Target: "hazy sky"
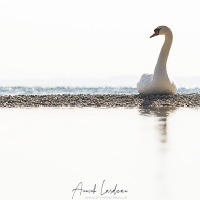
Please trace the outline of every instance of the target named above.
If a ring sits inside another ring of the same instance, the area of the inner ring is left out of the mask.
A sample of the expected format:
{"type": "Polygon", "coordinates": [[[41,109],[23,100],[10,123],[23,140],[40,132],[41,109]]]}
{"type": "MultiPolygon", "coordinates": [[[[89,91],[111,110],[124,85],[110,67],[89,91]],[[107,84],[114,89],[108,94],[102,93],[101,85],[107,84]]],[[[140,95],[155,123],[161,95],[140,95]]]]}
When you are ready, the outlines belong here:
{"type": "Polygon", "coordinates": [[[170,76],[200,76],[200,29],[199,22],[200,16],[198,0],[183,1],[173,0],[164,1],[160,0],[120,0],[24,0],[0,0],[0,79],[47,78],[88,77],[109,77],[119,75],[139,75],[145,72],[152,73],[154,69],[164,37],[149,38],[155,28],[159,25],[167,25],[172,29],[174,36],[174,40],[168,62],[168,71],[170,76]]]}

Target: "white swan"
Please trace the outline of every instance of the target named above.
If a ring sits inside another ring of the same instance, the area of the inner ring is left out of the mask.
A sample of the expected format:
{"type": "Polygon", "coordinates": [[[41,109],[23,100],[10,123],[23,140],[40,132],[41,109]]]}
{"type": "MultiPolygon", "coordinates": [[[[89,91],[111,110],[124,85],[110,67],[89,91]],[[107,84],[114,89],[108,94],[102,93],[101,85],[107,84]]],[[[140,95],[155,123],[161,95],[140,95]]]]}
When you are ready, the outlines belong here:
{"type": "Polygon", "coordinates": [[[166,26],[159,26],[154,30],[154,34],[149,38],[151,38],[158,35],[163,35],[165,36],[165,40],[161,50],[160,53],[154,72],[154,74],[144,74],[142,75],[140,80],[137,84],[137,88],[139,93],[144,94],[176,94],[177,90],[175,84],[169,78],[167,73],[166,66],[167,60],[171,46],[173,38],[173,35],[171,29],[166,26]]]}

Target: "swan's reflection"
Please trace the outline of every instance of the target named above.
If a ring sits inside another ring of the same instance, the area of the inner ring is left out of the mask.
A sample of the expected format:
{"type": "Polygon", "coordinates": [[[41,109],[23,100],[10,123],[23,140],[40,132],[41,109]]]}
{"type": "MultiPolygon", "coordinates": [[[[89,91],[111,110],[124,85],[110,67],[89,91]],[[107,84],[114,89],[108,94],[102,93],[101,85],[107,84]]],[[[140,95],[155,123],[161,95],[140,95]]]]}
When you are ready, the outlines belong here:
{"type": "Polygon", "coordinates": [[[145,116],[152,117],[156,117],[158,121],[157,129],[159,132],[160,138],[161,136],[160,141],[163,143],[167,142],[167,119],[170,115],[170,114],[174,112],[176,108],[150,108],[152,109],[148,108],[150,109],[140,109],[140,114],[145,116]]]}
{"type": "Polygon", "coordinates": [[[154,117],[156,120],[156,128],[158,131],[159,135],[159,139],[161,143],[158,148],[158,155],[157,153],[158,159],[158,164],[159,166],[157,171],[158,191],[159,193],[164,199],[168,199],[170,191],[169,193],[169,189],[168,180],[167,173],[168,175],[168,170],[167,166],[168,166],[167,162],[168,149],[169,147],[167,142],[168,120],[169,116],[173,113],[175,112],[176,108],[155,108],[153,109],[140,109],[140,114],[144,116],[150,117],[154,117]]]}

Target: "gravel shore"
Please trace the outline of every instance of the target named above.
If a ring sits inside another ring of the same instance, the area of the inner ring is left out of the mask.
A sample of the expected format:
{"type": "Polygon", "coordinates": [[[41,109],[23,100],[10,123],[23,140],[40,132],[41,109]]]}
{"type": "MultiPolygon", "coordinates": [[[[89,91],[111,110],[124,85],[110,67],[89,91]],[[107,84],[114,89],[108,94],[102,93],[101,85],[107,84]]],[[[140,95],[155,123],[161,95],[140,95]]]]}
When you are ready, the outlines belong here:
{"type": "Polygon", "coordinates": [[[119,95],[118,94],[96,95],[83,94],[73,95],[64,94],[62,95],[30,95],[0,96],[0,107],[6,107],[10,108],[17,107],[102,107],[106,108],[117,107],[141,107],[139,108],[146,107],[200,107],[200,94],[187,94],[165,95],[127,95],[123,94],[119,95]]]}

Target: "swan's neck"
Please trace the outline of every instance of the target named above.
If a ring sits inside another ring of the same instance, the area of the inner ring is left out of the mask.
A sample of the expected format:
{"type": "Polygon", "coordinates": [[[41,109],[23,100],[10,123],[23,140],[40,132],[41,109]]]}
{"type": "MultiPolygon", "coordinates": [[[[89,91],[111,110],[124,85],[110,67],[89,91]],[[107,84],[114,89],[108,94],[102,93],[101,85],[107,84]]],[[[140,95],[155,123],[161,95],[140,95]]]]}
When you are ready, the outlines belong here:
{"type": "Polygon", "coordinates": [[[173,38],[172,32],[170,30],[165,36],[165,40],[160,52],[160,53],[155,69],[154,74],[154,78],[158,77],[159,76],[161,78],[165,78],[162,76],[166,76],[164,77],[168,78],[166,68],[167,61],[170,50],[172,44],[173,38]]]}

